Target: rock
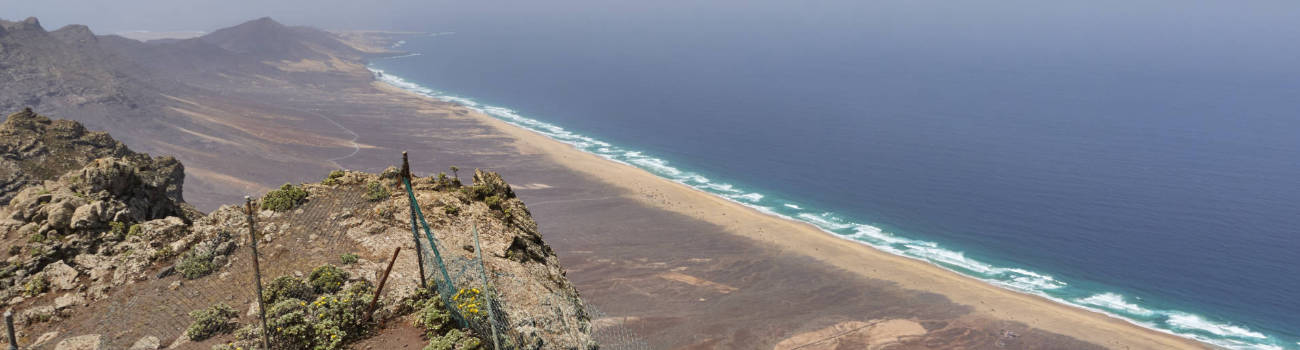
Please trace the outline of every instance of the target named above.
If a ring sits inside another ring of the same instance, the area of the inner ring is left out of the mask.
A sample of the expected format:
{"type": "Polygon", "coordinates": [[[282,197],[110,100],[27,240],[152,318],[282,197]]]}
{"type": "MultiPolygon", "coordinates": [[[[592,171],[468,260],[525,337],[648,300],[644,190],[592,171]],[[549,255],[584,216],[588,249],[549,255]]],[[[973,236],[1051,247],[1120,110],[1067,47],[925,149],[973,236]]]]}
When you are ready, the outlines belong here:
{"type": "Polygon", "coordinates": [[[250,302],[249,308],[246,314],[249,317],[258,317],[260,312],[258,307],[258,303],[254,302],[250,302]]]}
{"type": "Polygon", "coordinates": [[[191,342],[191,341],[183,332],[176,340],[172,342],[172,344],[168,346],[168,349],[177,349],[185,346],[191,342]]]}
{"type": "Polygon", "coordinates": [[[110,258],[98,255],[88,254],[82,254],[77,256],[73,259],[74,263],[83,271],[88,271],[91,281],[101,281],[110,276],[112,270],[116,268],[110,258]]]}
{"type": "Polygon", "coordinates": [[[85,303],[85,298],[81,296],[74,292],[75,293],[68,293],[56,298],[54,306],[56,310],[61,310],[77,305],[85,303]]]}
{"type": "Polygon", "coordinates": [[[161,347],[161,343],[158,337],[152,336],[146,336],[141,338],[134,343],[129,350],[156,350],[161,347]]]}
{"type": "Polygon", "coordinates": [[[68,338],[60,342],[56,345],[55,350],[100,350],[101,336],[96,334],[68,338]]]}
{"type": "Polygon", "coordinates": [[[61,290],[68,290],[76,287],[76,278],[79,274],[79,272],[62,261],[58,261],[49,265],[43,270],[52,287],[61,290]]]}
{"type": "Polygon", "coordinates": [[[69,201],[60,201],[50,205],[46,209],[48,213],[47,224],[54,229],[69,229],[76,207],[69,201]]]}
{"type": "Polygon", "coordinates": [[[36,348],[52,340],[58,336],[60,332],[54,331],[45,333],[38,337],[36,341],[31,344],[31,348],[36,348]]]}
{"type": "Polygon", "coordinates": [[[214,249],[214,253],[218,255],[228,255],[233,252],[236,247],[232,242],[227,241],[220,244],[214,249]]]}
{"type": "MultiPolygon", "coordinates": [[[[72,215],[70,227],[74,229],[83,229],[103,226],[99,218],[99,208],[94,204],[87,204],[76,208],[72,215]]],[[[97,201],[96,203],[102,203],[97,201]]]]}
{"type": "Polygon", "coordinates": [[[162,219],[152,220],[140,224],[142,237],[143,239],[151,241],[156,240],[164,240],[182,236],[186,233],[188,227],[180,217],[170,216],[162,219]]]}
{"type": "Polygon", "coordinates": [[[156,276],[157,279],[161,279],[169,276],[175,273],[176,271],[176,267],[175,265],[171,265],[161,270],[156,276]]]}
{"type": "Polygon", "coordinates": [[[168,289],[173,291],[178,289],[179,288],[183,285],[182,281],[177,280],[179,281],[175,281],[168,286],[168,289]]]}
{"type": "Polygon", "coordinates": [[[28,308],[21,313],[18,318],[22,318],[19,323],[26,324],[49,321],[55,314],[56,310],[52,304],[43,306],[28,308]]]}
{"type": "Polygon", "coordinates": [[[217,268],[225,267],[228,262],[228,258],[224,255],[218,255],[214,257],[213,256],[212,262],[213,266],[217,268]]]}

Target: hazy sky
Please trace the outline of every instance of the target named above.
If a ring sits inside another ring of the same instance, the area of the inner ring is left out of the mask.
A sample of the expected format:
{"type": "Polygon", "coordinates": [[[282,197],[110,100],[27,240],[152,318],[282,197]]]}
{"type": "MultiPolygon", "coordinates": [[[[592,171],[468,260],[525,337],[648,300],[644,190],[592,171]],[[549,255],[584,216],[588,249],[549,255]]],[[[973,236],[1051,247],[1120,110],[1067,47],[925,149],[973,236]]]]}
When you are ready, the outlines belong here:
{"type": "Polygon", "coordinates": [[[569,0],[531,1],[361,0],[125,0],[103,1],[73,0],[0,0],[0,17],[12,20],[37,15],[48,30],[72,23],[89,25],[99,35],[131,30],[213,30],[267,15],[289,25],[310,25],[327,29],[371,29],[510,33],[543,30],[547,40],[581,40],[585,34],[628,37],[622,45],[632,45],[638,40],[670,41],[700,34],[719,42],[756,37],[771,38],[772,46],[788,43],[824,43],[822,49],[833,50],[835,46],[886,45],[896,49],[919,50],[938,55],[980,59],[982,55],[1008,56],[1025,53],[1057,60],[1087,59],[1099,64],[1115,61],[1157,69],[1166,64],[1182,64],[1196,70],[1227,68],[1257,70],[1264,74],[1295,73],[1300,64],[1300,0],[997,0],[975,1],[927,0],[870,0],[794,1],[758,0],[688,1],[569,0]]]}

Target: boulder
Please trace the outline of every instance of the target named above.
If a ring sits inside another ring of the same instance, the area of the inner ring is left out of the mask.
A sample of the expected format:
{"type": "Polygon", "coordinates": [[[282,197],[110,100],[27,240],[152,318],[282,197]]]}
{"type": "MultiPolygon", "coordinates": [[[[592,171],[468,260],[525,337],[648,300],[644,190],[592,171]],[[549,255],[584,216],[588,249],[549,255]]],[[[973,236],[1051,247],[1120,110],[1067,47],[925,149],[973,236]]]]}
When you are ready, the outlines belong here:
{"type": "Polygon", "coordinates": [[[97,334],[93,334],[91,335],[85,335],[64,339],[55,346],[55,350],[99,350],[101,345],[101,336],[97,334]]]}
{"type": "Polygon", "coordinates": [[[45,275],[50,283],[51,287],[60,290],[68,290],[76,287],[76,278],[80,273],[76,270],[62,261],[57,262],[47,265],[44,270],[45,275]]]}
{"type": "Polygon", "coordinates": [[[76,208],[72,215],[70,227],[74,229],[83,229],[103,226],[103,224],[100,220],[99,212],[100,210],[99,206],[103,204],[97,200],[95,203],[80,206],[76,208]]]}
{"type": "Polygon", "coordinates": [[[130,348],[129,350],[155,350],[160,349],[161,345],[160,339],[154,336],[145,336],[136,341],[130,348]]]}

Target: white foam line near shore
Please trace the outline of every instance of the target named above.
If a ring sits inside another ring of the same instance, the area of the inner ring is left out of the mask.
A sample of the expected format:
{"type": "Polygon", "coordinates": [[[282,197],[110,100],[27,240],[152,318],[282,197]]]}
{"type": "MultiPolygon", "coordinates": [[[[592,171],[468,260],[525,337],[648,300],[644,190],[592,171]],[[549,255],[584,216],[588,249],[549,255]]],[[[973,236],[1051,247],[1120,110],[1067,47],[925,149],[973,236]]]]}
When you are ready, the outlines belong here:
{"type": "Polygon", "coordinates": [[[1288,349],[1278,339],[1240,325],[1206,319],[1202,316],[1177,310],[1159,310],[1142,306],[1139,301],[1129,301],[1121,294],[1108,291],[1093,291],[1071,286],[1048,275],[1020,268],[997,266],[966,257],[964,253],[943,248],[938,243],[897,236],[877,227],[846,220],[831,212],[821,212],[722,182],[717,182],[702,175],[671,166],[668,161],[572,132],[556,125],[525,117],[508,108],[481,104],[469,98],[451,95],[414,83],[370,66],[378,79],[398,88],[435,99],[460,104],[516,126],[542,135],[611,161],[640,168],[658,176],[780,218],[807,223],[836,237],[867,245],[889,253],[918,260],[1013,291],[1039,296],[1067,305],[1108,315],[1142,327],[1231,349],[1288,349]]]}

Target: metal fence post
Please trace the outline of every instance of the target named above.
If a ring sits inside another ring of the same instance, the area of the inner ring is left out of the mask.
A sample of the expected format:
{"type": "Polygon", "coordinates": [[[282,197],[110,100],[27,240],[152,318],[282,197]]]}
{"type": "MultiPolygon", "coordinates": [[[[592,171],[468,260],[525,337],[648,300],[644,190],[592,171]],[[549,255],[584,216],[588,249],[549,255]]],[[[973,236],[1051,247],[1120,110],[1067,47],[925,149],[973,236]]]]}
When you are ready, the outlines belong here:
{"type": "Polygon", "coordinates": [[[493,350],[500,350],[498,342],[498,333],[496,325],[497,320],[493,305],[494,299],[494,291],[486,273],[485,262],[483,258],[479,241],[479,235],[477,229],[477,224],[474,224],[473,229],[475,249],[479,262],[480,274],[482,278],[487,296],[484,303],[489,314],[489,324],[492,332],[493,350]]]}
{"type": "Polygon", "coordinates": [[[255,283],[257,290],[257,300],[259,308],[262,330],[263,348],[270,349],[269,342],[269,329],[267,329],[266,316],[266,307],[263,299],[261,279],[257,245],[258,238],[255,232],[254,211],[250,197],[245,196],[246,204],[248,225],[249,229],[250,245],[252,252],[252,258],[255,276],[255,283]]]}
{"type": "MultiPolygon", "coordinates": [[[[410,217],[414,242],[416,250],[417,264],[420,276],[420,284],[421,288],[427,288],[427,284],[424,270],[422,254],[422,249],[420,249],[420,241],[418,233],[418,228],[415,211],[410,209],[410,217]]],[[[408,182],[411,181],[412,177],[410,171],[407,151],[402,151],[402,167],[400,176],[408,182]]],[[[417,204],[411,203],[412,206],[417,204]]]]}
{"type": "Polygon", "coordinates": [[[13,321],[13,314],[12,310],[6,310],[3,316],[7,332],[9,343],[9,350],[18,350],[18,348],[13,321]]]}
{"type": "Polygon", "coordinates": [[[372,299],[368,306],[366,314],[362,321],[362,324],[368,323],[371,318],[386,281],[397,258],[400,252],[400,246],[395,249],[392,257],[379,282],[378,286],[372,299]]]}

